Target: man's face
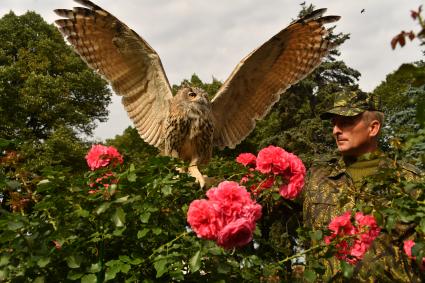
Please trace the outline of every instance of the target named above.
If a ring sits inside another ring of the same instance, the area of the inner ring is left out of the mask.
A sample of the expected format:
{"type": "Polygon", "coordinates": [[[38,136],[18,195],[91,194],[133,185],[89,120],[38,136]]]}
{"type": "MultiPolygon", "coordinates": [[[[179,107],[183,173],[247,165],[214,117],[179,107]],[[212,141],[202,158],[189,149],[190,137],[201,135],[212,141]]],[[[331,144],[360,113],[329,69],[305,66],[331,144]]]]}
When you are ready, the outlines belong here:
{"type": "Polygon", "coordinates": [[[368,124],[363,117],[363,114],[358,114],[360,115],[350,117],[335,115],[331,120],[333,127],[333,135],[336,141],[339,150],[343,156],[352,156],[356,157],[361,155],[367,152],[371,151],[372,143],[372,139],[370,135],[370,128],[368,124]]]}

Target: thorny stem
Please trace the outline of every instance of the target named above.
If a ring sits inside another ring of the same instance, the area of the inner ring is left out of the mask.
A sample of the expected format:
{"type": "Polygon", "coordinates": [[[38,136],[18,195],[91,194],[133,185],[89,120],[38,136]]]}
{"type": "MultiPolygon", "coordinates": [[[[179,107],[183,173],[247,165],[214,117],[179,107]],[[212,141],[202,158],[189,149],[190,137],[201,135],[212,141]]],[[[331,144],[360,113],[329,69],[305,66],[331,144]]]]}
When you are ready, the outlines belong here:
{"type": "Polygon", "coordinates": [[[174,239],[162,245],[158,248],[154,250],[150,256],[147,258],[151,259],[157,252],[158,251],[162,249],[166,246],[168,247],[169,246],[176,241],[181,238],[189,234],[189,232],[183,232],[183,233],[179,235],[174,239]]]}
{"type": "Polygon", "coordinates": [[[306,254],[316,249],[327,246],[323,244],[318,244],[320,245],[316,245],[308,249],[298,253],[292,256],[286,258],[280,261],[278,261],[278,264],[283,264],[283,263],[293,259],[297,258],[306,254]]]}

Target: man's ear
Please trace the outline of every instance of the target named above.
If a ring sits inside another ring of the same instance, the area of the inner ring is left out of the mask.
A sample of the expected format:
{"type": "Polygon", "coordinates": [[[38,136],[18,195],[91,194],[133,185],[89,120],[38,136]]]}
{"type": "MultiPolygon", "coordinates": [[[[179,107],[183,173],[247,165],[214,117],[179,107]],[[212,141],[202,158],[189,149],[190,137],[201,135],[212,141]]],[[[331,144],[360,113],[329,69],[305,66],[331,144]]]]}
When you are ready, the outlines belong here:
{"type": "Polygon", "coordinates": [[[372,137],[376,137],[379,133],[381,128],[381,124],[378,120],[374,120],[370,122],[369,127],[369,136],[372,137]]]}

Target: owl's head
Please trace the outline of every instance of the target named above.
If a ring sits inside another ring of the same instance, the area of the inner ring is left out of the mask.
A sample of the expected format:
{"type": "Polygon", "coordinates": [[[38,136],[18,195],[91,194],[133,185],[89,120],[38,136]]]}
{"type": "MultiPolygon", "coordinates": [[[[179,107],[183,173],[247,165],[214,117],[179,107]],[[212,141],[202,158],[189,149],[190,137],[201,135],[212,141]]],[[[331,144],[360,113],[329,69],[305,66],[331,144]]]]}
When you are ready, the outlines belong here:
{"type": "Polygon", "coordinates": [[[198,87],[189,86],[185,86],[178,90],[178,91],[175,98],[181,101],[197,104],[206,105],[204,106],[210,105],[210,101],[209,101],[207,92],[202,89],[198,87]]]}

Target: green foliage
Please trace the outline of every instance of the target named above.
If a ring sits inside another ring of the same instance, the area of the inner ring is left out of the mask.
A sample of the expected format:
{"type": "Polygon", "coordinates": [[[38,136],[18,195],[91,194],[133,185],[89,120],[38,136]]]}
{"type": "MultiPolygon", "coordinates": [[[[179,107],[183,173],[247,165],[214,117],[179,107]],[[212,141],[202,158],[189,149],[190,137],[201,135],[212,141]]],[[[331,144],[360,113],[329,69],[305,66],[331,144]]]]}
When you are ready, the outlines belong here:
{"type": "Polygon", "coordinates": [[[425,163],[425,148],[424,123],[423,119],[424,115],[424,108],[420,106],[425,104],[425,66],[422,61],[412,64],[403,64],[398,70],[387,76],[386,81],[382,83],[374,90],[374,94],[379,95],[382,99],[382,104],[383,110],[386,116],[381,142],[382,146],[387,150],[392,150],[411,163],[422,168],[425,163]]]}
{"type": "Polygon", "coordinates": [[[127,129],[125,129],[122,135],[116,135],[114,139],[107,139],[106,143],[109,145],[115,146],[123,156],[127,162],[140,162],[151,156],[157,155],[159,153],[158,149],[148,144],[141,139],[137,131],[134,127],[129,126],[127,129]]]}
{"type": "Polygon", "coordinates": [[[105,121],[108,113],[106,108],[110,101],[111,93],[105,81],[88,68],[84,62],[66,45],[61,35],[55,27],[46,23],[40,16],[33,12],[28,12],[21,16],[17,16],[11,12],[0,19],[0,33],[2,37],[0,44],[0,136],[9,139],[32,139],[36,140],[45,139],[54,131],[62,127],[66,127],[87,134],[91,134],[95,126],[95,120],[105,121]]]}

